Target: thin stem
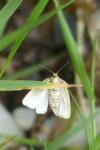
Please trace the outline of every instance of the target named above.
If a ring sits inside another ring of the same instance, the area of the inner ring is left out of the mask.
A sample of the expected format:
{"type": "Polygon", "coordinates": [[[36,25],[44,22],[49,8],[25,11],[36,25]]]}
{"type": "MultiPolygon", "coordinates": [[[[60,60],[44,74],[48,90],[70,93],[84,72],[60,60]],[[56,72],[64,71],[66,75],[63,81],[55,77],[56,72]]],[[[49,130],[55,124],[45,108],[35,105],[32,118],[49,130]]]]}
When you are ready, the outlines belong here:
{"type": "Polygon", "coordinates": [[[93,116],[95,112],[95,99],[91,102],[91,106],[92,118],[92,129],[94,134],[94,138],[96,138],[96,131],[95,118],[93,118],[93,116]]]}
{"type": "Polygon", "coordinates": [[[92,46],[92,58],[91,71],[91,82],[93,91],[94,93],[95,85],[95,74],[96,60],[96,55],[97,41],[97,36],[95,34],[94,40],[92,46]]]}

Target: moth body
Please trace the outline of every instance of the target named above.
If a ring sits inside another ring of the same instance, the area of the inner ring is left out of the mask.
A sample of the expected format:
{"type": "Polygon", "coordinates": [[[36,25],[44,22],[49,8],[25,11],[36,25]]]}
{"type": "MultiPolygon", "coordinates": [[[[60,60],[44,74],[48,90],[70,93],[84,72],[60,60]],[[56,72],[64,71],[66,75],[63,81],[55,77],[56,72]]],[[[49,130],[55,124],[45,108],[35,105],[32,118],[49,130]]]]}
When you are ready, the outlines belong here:
{"type": "MultiPolygon", "coordinates": [[[[68,90],[66,92],[64,88],[56,88],[54,89],[50,89],[48,94],[48,98],[49,104],[51,108],[56,116],[59,116],[63,118],[69,118],[70,116],[70,100],[68,90]],[[63,93],[63,97],[62,95],[63,93]]],[[[49,80],[49,82],[54,84],[58,83],[56,84],[61,83],[59,84],[64,83],[62,84],[66,83],[65,84],[67,83],[59,77],[58,76],[55,72],[53,75],[49,80]]]]}
{"type": "MultiPolygon", "coordinates": [[[[55,115],[60,117],[63,118],[67,119],[70,118],[71,111],[70,104],[70,99],[68,89],[63,87],[59,88],[58,86],[58,88],[48,89],[38,90],[34,90],[34,89],[29,92],[24,98],[22,102],[23,102],[24,105],[32,109],[35,109],[37,114],[43,114],[47,112],[48,106],[49,105],[55,115]]],[[[66,82],[59,77],[58,76],[55,72],[51,78],[48,78],[44,80],[52,84],[67,84],[66,82]]]]}
{"type": "MultiPolygon", "coordinates": [[[[58,107],[59,107],[60,102],[59,104],[61,97],[61,92],[60,88],[55,88],[57,89],[50,89],[49,92],[49,103],[52,108],[56,109],[58,107]]],[[[53,74],[53,77],[51,77],[49,82],[55,84],[53,83],[57,83],[61,82],[61,79],[56,75],[58,74],[53,74]]]]}

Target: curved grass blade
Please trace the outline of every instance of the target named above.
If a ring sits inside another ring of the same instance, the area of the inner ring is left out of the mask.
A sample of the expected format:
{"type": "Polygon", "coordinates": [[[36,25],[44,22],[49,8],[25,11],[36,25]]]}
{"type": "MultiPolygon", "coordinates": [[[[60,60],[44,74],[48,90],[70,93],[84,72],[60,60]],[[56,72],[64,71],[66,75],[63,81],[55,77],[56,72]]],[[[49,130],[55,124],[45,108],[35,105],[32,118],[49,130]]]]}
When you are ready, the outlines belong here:
{"type": "Polygon", "coordinates": [[[91,116],[92,122],[91,127],[93,131],[93,133],[94,139],[96,136],[95,122],[96,121],[92,119],[93,117],[93,115],[95,111],[94,109],[95,105],[95,96],[93,91],[91,87],[90,81],[87,75],[85,65],[82,58],[79,53],[77,49],[76,43],[74,39],[67,23],[66,19],[64,17],[62,10],[60,9],[60,5],[58,1],[59,0],[53,0],[56,8],[58,11],[58,13],[57,13],[59,21],[63,35],[65,43],[68,48],[68,49],[72,62],[73,65],[75,70],[79,76],[83,85],[84,85],[84,89],[89,99],[90,104],[91,114],[92,118],[91,116]]]}
{"type": "Polygon", "coordinates": [[[19,7],[23,0],[9,0],[5,6],[4,6],[0,12],[0,36],[1,36],[4,30],[6,24],[10,18],[14,13],[18,7],[19,7]]]}
{"type": "MultiPolygon", "coordinates": [[[[29,31],[30,29],[30,31],[34,28],[35,28],[41,24],[45,22],[55,15],[57,12],[57,10],[53,10],[39,17],[36,21],[37,22],[33,22],[35,23],[31,26],[31,25],[29,22],[26,26],[26,24],[24,25],[20,28],[14,31],[13,32],[6,35],[0,39],[0,51],[1,53],[4,49],[5,48],[11,44],[12,43],[25,32],[29,31]]],[[[63,9],[67,7],[73,3],[75,1],[72,0],[71,1],[61,5],[61,9],[63,9]]]]}
{"type": "Polygon", "coordinates": [[[93,139],[90,138],[92,138],[92,134],[91,127],[89,123],[88,124],[84,123],[86,122],[86,118],[83,112],[82,112],[80,107],[76,99],[70,91],[69,92],[70,94],[75,105],[75,106],[77,109],[80,115],[81,119],[83,122],[83,127],[85,131],[85,135],[86,134],[89,146],[90,148],[91,142],[93,139]]]}
{"type": "MultiPolygon", "coordinates": [[[[30,31],[27,31],[24,33],[19,37],[18,37],[13,46],[7,59],[6,60],[6,61],[2,67],[1,71],[0,72],[0,78],[1,78],[9,64],[10,64],[10,62],[17,50],[20,46],[23,41],[29,32],[30,31]]],[[[44,9],[47,4],[49,0],[45,0],[43,1],[39,1],[37,5],[33,11],[30,16],[27,20],[26,25],[29,23],[33,26],[35,22],[38,18],[44,9]]]]}
{"type": "Polygon", "coordinates": [[[68,48],[69,53],[73,64],[75,70],[79,76],[81,80],[83,85],[84,85],[85,90],[87,94],[91,101],[92,100],[94,99],[94,93],[92,92],[90,82],[87,76],[85,66],[83,61],[77,49],[76,42],[75,42],[71,33],[68,25],[66,19],[65,19],[61,9],[60,8],[59,4],[57,0],[54,0],[55,6],[58,11],[57,15],[58,15],[59,22],[61,26],[62,31],[64,38],[65,43],[68,48]]]}

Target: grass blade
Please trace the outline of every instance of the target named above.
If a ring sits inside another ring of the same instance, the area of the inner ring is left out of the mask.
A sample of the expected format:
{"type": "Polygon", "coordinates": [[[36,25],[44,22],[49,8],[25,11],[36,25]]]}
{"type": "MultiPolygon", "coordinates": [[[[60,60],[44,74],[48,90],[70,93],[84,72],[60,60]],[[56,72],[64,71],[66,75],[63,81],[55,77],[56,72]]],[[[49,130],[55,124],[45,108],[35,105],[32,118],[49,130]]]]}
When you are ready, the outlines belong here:
{"type": "MultiPolygon", "coordinates": [[[[23,41],[29,32],[28,30],[27,32],[23,33],[21,37],[18,37],[18,38],[13,46],[7,59],[6,60],[6,61],[3,66],[0,72],[0,78],[1,78],[9,64],[10,64],[10,62],[17,50],[20,46],[23,41]]],[[[26,25],[29,23],[32,25],[34,25],[34,23],[40,15],[44,9],[47,4],[49,0],[44,0],[46,1],[39,1],[37,5],[30,16],[27,20],[26,25]]]]}
{"type": "MultiPolygon", "coordinates": [[[[70,129],[64,132],[63,134],[59,135],[59,137],[55,138],[52,142],[48,144],[47,148],[44,149],[46,150],[58,150],[62,145],[62,143],[63,145],[65,141],[66,142],[72,138],[70,137],[72,137],[80,131],[83,127],[84,122],[82,121],[81,121],[74,127],[73,127],[70,129]]],[[[85,123],[88,124],[90,122],[91,118],[91,116],[87,118],[85,123]]],[[[95,117],[99,115],[100,111],[99,109],[94,115],[93,117],[95,118],[95,117]]]]}
{"type": "MultiPolygon", "coordinates": [[[[57,13],[57,10],[53,10],[49,12],[48,13],[41,16],[35,21],[31,28],[30,24],[24,25],[20,28],[13,32],[8,34],[8,35],[5,36],[0,39],[0,52],[2,52],[4,48],[5,48],[15,41],[18,37],[20,37],[23,33],[33,29],[34,28],[35,28],[41,24],[48,20],[52,17],[57,13]]],[[[63,9],[67,7],[73,3],[73,0],[72,0],[69,2],[61,5],[61,9],[63,9]]]]}
{"type": "Polygon", "coordinates": [[[98,135],[97,136],[95,140],[94,139],[89,149],[90,150],[94,148],[94,145],[97,145],[97,148],[100,149],[100,134],[98,135]]]}
{"type": "Polygon", "coordinates": [[[12,137],[10,137],[6,138],[4,142],[0,144],[0,148],[2,148],[6,146],[6,145],[14,140],[16,136],[12,137]]]}
{"type": "Polygon", "coordinates": [[[24,80],[0,80],[0,91],[14,91],[28,89],[42,89],[40,90],[47,89],[62,88],[70,88],[71,86],[71,84],[67,84],[63,83],[65,84],[59,83],[52,83],[45,81],[35,81],[31,80],[33,81],[29,80],[30,81],[24,80]]]}
{"type": "Polygon", "coordinates": [[[29,80],[31,81],[21,80],[14,80],[16,81],[12,80],[14,81],[10,80],[0,80],[0,91],[14,91],[28,89],[41,89],[46,88],[50,85],[52,85],[47,83],[48,82],[38,81],[33,81],[29,80]]]}
{"type": "Polygon", "coordinates": [[[94,95],[91,89],[90,81],[89,80],[87,76],[85,66],[81,57],[77,49],[76,42],[74,40],[68,25],[66,19],[65,19],[61,9],[60,8],[59,4],[57,0],[54,0],[55,6],[58,11],[58,14],[57,12],[59,21],[61,27],[64,38],[65,43],[68,48],[69,53],[73,64],[75,70],[79,76],[81,80],[83,85],[84,85],[84,88],[87,94],[91,101],[92,100],[94,99],[94,95]]]}
{"type": "Polygon", "coordinates": [[[4,28],[6,24],[10,18],[19,6],[22,2],[24,0],[9,0],[5,6],[4,6],[0,12],[0,37],[1,35],[4,30],[4,28]]]}
{"type": "Polygon", "coordinates": [[[64,17],[62,10],[60,9],[60,5],[58,1],[59,0],[53,0],[56,8],[58,11],[58,13],[57,13],[59,21],[63,35],[65,43],[68,48],[68,51],[70,55],[72,62],[73,65],[75,70],[79,76],[83,85],[84,85],[84,89],[89,99],[91,112],[91,118],[92,122],[91,126],[93,131],[93,135],[95,139],[96,137],[95,121],[93,118],[93,115],[95,111],[95,96],[93,90],[92,90],[90,82],[87,75],[85,66],[82,58],[79,53],[77,49],[76,43],[74,39],[67,23],[66,19],[64,17]]]}
{"type": "Polygon", "coordinates": [[[2,134],[0,132],[0,138],[3,138],[8,139],[6,138],[11,139],[13,139],[13,143],[14,142],[18,144],[24,144],[29,146],[32,145],[32,146],[41,144],[42,143],[38,140],[24,137],[16,136],[12,137],[14,136],[2,134]]]}
{"type": "Polygon", "coordinates": [[[96,60],[96,51],[97,41],[97,37],[95,36],[92,47],[92,59],[91,72],[91,80],[93,92],[94,92],[95,86],[95,74],[96,60]]]}
{"type": "Polygon", "coordinates": [[[76,99],[70,91],[70,94],[75,105],[75,106],[77,109],[80,115],[81,119],[83,122],[83,127],[85,131],[85,135],[86,134],[89,146],[90,148],[91,142],[92,138],[91,140],[92,136],[91,127],[89,123],[88,124],[84,123],[86,122],[86,118],[83,112],[82,112],[80,107],[76,99]]]}

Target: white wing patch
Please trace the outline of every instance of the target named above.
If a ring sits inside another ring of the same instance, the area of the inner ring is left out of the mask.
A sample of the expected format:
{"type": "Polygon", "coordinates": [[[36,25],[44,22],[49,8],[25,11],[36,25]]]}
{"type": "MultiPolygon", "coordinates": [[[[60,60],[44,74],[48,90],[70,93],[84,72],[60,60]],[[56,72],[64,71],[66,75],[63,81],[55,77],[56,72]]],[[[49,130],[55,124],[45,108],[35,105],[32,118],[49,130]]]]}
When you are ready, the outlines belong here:
{"type": "Polygon", "coordinates": [[[24,98],[22,102],[23,104],[24,105],[32,109],[36,109],[36,113],[39,114],[43,114],[47,112],[48,104],[48,90],[31,90],[24,98]]]}
{"type": "Polygon", "coordinates": [[[70,119],[71,109],[70,104],[70,100],[69,93],[67,89],[61,89],[61,98],[58,111],[58,116],[64,118],[68,119],[69,117],[70,119]]]}
{"type": "Polygon", "coordinates": [[[39,114],[43,114],[47,112],[48,106],[48,90],[43,90],[40,94],[40,96],[38,100],[37,99],[38,103],[36,107],[36,113],[39,114]]]}
{"type": "Polygon", "coordinates": [[[70,104],[70,100],[69,93],[67,89],[59,89],[61,90],[60,93],[61,91],[60,96],[59,106],[54,108],[52,106],[51,108],[56,116],[60,116],[59,117],[67,119],[70,118],[71,111],[70,104]]]}
{"type": "Polygon", "coordinates": [[[37,105],[37,100],[39,97],[39,91],[37,90],[31,90],[24,98],[22,101],[23,105],[24,105],[32,109],[35,109],[37,105]]]}

